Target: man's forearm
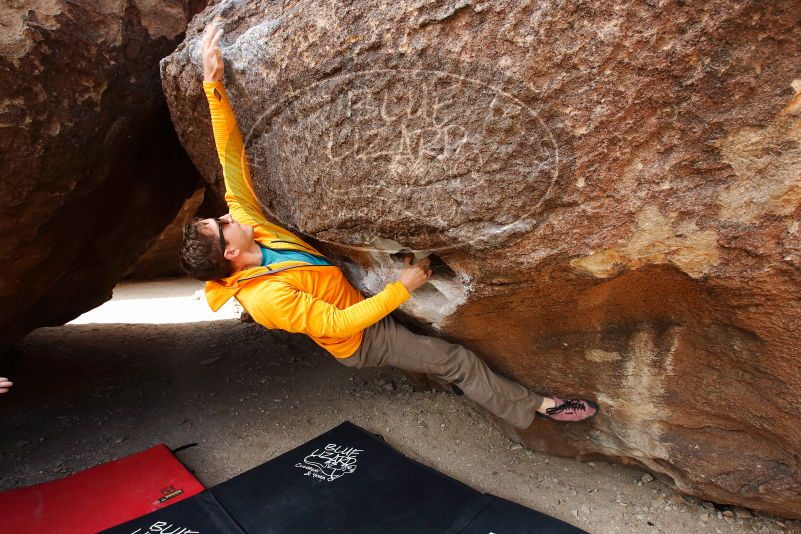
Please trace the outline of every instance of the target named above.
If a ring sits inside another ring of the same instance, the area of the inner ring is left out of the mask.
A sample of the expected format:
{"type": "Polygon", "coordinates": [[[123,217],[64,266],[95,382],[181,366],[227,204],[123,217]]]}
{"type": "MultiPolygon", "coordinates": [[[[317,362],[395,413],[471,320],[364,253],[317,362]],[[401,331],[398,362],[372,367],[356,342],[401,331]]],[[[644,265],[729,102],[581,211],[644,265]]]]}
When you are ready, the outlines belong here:
{"type": "Polygon", "coordinates": [[[251,224],[257,220],[261,221],[264,217],[260,206],[253,191],[247,159],[245,155],[243,140],[232,108],[228,99],[227,94],[222,82],[212,82],[204,81],[203,86],[209,106],[213,133],[220,163],[222,167],[226,191],[225,199],[235,219],[251,224]]]}
{"type": "Polygon", "coordinates": [[[325,321],[327,331],[321,334],[330,337],[346,337],[356,333],[376,323],[393,311],[409,298],[409,292],[401,282],[397,281],[389,284],[379,293],[341,310],[334,308],[325,321]]]}

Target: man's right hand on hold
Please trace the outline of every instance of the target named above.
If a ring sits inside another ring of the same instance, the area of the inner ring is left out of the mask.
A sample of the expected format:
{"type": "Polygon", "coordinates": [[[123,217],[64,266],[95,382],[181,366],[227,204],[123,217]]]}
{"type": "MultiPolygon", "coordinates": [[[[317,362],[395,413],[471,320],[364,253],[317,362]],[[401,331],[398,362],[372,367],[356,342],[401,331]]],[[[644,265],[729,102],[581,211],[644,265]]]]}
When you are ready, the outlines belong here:
{"type": "Polygon", "coordinates": [[[430,263],[430,258],[425,258],[414,264],[411,264],[412,256],[411,255],[404,257],[404,266],[399,279],[410,293],[426,283],[431,276],[432,272],[429,267],[430,263]]]}

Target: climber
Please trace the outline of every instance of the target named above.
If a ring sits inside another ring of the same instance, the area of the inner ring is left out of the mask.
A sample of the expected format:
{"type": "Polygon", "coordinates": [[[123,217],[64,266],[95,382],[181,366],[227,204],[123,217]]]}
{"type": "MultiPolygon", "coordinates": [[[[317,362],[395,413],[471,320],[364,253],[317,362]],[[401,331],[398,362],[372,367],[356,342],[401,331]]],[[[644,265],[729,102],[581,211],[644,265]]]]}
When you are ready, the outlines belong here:
{"type": "Polygon", "coordinates": [[[214,138],[223,172],[229,213],[218,218],[196,219],[185,226],[181,252],[181,264],[190,276],[206,281],[205,292],[209,306],[215,311],[234,296],[253,319],[265,327],[306,334],[344,365],[355,368],[385,366],[427,374],[439,382],[455,384],[465,395],[498,417],[519,428],[528,428],[537,414],[555,421],[577,421],[594,417],[598,407],[593,401],[541,396],[495,373],[471,350],[438,338],[414,334],[393,319],[390,313],[410,297],[410,293],[427,282],[432,272],[427,258],[414,263],[407,257],[398,278],[372,297],[364,298],[324,255],[292,232],[267,220],[254,193],[241,135],[223,84],[223,59],[219,44],[223,30],[218,28],[219,19],[215,19],[206,29],[201,41],[204,77],[203,86],[209,105],[214,138]]]}

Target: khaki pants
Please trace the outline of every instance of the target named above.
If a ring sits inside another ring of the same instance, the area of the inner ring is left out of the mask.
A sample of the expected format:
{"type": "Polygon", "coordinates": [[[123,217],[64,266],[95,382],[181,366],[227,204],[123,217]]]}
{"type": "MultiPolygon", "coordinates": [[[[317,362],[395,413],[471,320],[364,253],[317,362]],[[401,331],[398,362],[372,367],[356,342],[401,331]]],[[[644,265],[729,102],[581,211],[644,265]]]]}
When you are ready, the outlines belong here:
{"type": "Polygon", "coordinates": [[[344,365],[355,368],[390,366],[409,371],[428,374],[437,381],[457,384],[466,396],[500,418],[519,428],[525,428],[530,425],[544,398],[520,385],[496,374],[473,352],[457,344],[453,344],[439,338],[414,334],[388,315],[379,322],[365,329],[365,336],[358,350],[352,356],[337,360],[344,365]]]}

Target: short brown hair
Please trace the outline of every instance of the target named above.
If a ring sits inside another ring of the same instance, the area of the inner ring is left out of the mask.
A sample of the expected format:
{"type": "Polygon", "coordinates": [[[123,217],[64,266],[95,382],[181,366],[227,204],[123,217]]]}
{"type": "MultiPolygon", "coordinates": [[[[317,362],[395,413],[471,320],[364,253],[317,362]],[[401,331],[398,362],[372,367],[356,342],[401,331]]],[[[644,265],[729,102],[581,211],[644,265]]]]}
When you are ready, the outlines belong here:
{"type": "Polygon", "coordinates": [[[226,278],[233,272],[232,263],[223,256],[218,237],[202,232],[202,227],[207,226],[202,219],[196,218],[184,226],[183,237],[181,245],[181,266],[187,273],[194,278],[205,281],[226,278]]]}

